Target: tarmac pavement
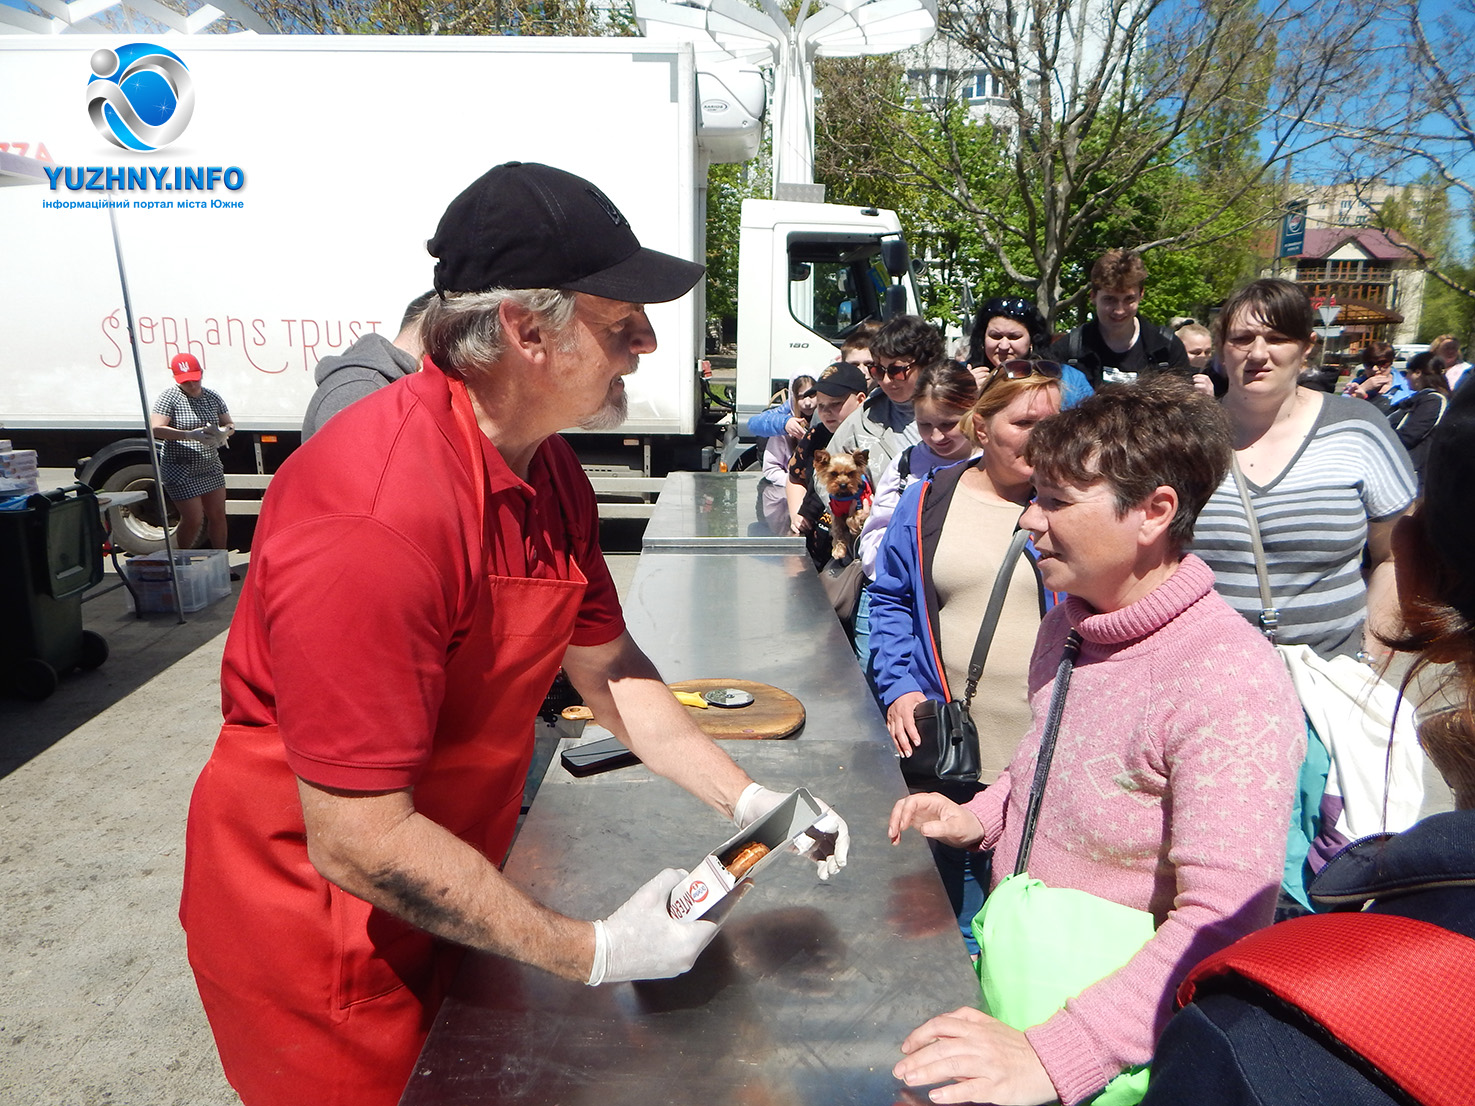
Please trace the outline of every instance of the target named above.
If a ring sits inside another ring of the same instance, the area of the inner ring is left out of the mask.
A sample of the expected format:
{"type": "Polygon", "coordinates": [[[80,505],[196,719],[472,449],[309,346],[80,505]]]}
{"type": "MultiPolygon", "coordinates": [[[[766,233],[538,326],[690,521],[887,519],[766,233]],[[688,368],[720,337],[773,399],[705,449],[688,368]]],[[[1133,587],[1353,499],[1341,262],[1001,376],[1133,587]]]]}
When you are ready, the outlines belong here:
{"type": "MultiPolygon", "coordinates": [[[[123,589],[112,573],[83,603],[84,625],[107,638],[112,654],[97,671],[67,675],[52,698],[40,703],[0,699],[0,1106],[224,1106],[239,1101],[224,1080],[188,966],[176,911],[182,876],[185,818],[190,791],[220,726],[218,669],[239,582],[230,597],[178,622],[172,614],[135,618],[125,610],[123,589]]],[[[611,567],[622,596],[633,573],[636,556],[611,556],[611,567]]],[[[1448,791],[1431,771],[1427,811],[1450,808],[1448,791]]]]}

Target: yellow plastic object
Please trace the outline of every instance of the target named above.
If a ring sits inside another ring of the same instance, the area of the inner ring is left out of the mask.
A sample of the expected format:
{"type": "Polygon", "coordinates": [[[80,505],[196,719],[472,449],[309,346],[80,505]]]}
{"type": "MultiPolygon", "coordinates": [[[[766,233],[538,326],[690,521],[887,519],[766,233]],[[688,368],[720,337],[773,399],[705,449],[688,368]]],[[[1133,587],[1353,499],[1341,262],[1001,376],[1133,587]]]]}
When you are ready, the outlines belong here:
{"type": "Polygon", "coordinates": [[[678,691],[672,692],[679,702],[687,706],[703,709],[709,709],[709,704],[698,694],[690,692],[678,691]]]}

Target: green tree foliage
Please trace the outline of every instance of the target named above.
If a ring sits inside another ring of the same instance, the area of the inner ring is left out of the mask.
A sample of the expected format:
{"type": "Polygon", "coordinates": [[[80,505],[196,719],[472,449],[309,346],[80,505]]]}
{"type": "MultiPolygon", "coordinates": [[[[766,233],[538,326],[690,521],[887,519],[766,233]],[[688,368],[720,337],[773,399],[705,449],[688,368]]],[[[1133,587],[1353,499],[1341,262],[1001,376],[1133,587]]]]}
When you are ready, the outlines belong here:
{"type": "Polygon", "coordinates": [[[1469,220],[1475,205],[1475,99],[1469,74],[1475,43],[1475,0],[1450,0],[1441,4],[1415,0],[1385,0],[1364,47],[1367,63],[1379,76],[1370,93],[1327,102],[1314,119],[1339,152],[1347,179],[1364,182],[1376,177],[1393,183],[1420,182],[1421,190],[1444,206],[1446,214],[1428,227],[1416,225],[1418,212],[1399,204],[1376,207],[1375,224],[1404,233],[1406,242],[1431,279],[1426,286],[1426,318],[1463,321],[1439,329],[1470,338],[1470,310],[1461,300],[1475,301],[1475,269],[1441,230],[1469,220]]]}
{"type": "Polygon", "coordinates": [[[1425,282],[1417,341],[1426,343],[1443,334],[1453,334],[1465,341],[1475,320],[1475,299],[1463,289],[1475,287],[1475,271],[1458,245],[1455,232],[1458,214],[1453,208],[1450,186],[1434,172],[1427,172],[1400,195],[1393,195],[1374,208],[1373,222],[1396,240],[1405,243],[1428,273],[1434,274],[1425,282]]]}
{"type": "Polygon", "coordinates": [[[720,320],[736,319],[741,202],[749,198],[768,198],[770,176],[766,142],[765,148],[754,161],[742,164],[718,164],[707,170],[706,316],[720,326],[720,320]]]}
{"type": "Polygon", "coordinates": [[[627,4],[606,5],[589,0],[433,0],[423,3],[412,0],[290,0],[276,5],[253,0],[252,7],[278,33],[370,34],[549,35],[584,36],[630,35],[636,34],[632,8],[627,4]]]}
{"type": "Polygon", "coordinates": [[[1276,210],[1275,168],[1306,141],[1305,115],[1325,97],[1359,82],[1355,44],[1374,0],[1350,0],[1333,8],[1246,0],[1016,0],[983,6],[968,0],[943,0],[938,13],[942,33],[925,56],[910,61],[916,80],[906,101],[893,105],[909,125],[893,127],[894,180],[932,194],[972,230],[981,265],[976,288],[986,294],[1005,289],[1033,297],[1049,320],[1074,321],[1086,303],[1088,265],[1105,248],[1123,246],[1144,251],[1153,274],[1147,308],[1169,315],[1218,299],[1231,281],[1248,271],[1252,240],[1276,210]],[[980,71],[990,78],[983,109],[969,113],[959,106],[963,81],[980,71]]]}
{"type": "Polygon", "coordinates": [[[825,185],[828,202],[874,206],[897,211],[910,243],[924,315],[935,320],[959,322],[965,316],[964,290],[971,287],[983,255],[975,228],[939,192],[923,187],[899,162],[898,151],[905,146],[904,134],[929,126],[928,114],[910,102],[904,69],[895,55],[863,58],[819,59],[816,65],[817,90],[815,177],[825,185]]]}
{"type": "MultiPolygon", "coordinates": [[[[1023,189],[1013,154],[1014,135],[1004,126],[969,116],[956,75],[943,74],[931,98],[919,99],[896,58],[820,60],[816,80],[822,94],[817,115],[816,174],[833,202],[873,204],[898,210],[911,241],[927,317],[968,329],[974,303],[995,294],[1035,294],[1035,286],[1013,274],[1029,271],[1036,255],[1037,214],[1046,206],[1033,177],[1023,189]]],[[[1204,310],[1253,269],[1254,222],[1270,204],[1261,188],[1246,187],[1240,149],[1227,141],[1185,136],[1179,145],[1199,157],[1177,157],[1177,148],[1165,151],[1091,224],[1081,226],[1060,260],[1063,285],[1081,289],[1096,258],[1109,247],[1169,239],[1149,255],[1150,281],[1144,312],[1162,318],[1204,310]],[[1227,202],[1227,180],[1237,181],[1227,202]]],[[[1087,192],[1112,188],[1115,166],[1108,152],[1093,147],[1109,140],[1128,148],[1146,141],[1131,120],[1087,136],[1094,172],[1081,182],[1087,192]]],[[[1059,325],[1073,325],[1082,312],[1062,312],[1059,325]]],[[[1228,114],[1221,111],[1214,124],[1223,134],[1228,114]]],[[[1067,168],[1057,159],[1057,176],[1067,168]]]]}

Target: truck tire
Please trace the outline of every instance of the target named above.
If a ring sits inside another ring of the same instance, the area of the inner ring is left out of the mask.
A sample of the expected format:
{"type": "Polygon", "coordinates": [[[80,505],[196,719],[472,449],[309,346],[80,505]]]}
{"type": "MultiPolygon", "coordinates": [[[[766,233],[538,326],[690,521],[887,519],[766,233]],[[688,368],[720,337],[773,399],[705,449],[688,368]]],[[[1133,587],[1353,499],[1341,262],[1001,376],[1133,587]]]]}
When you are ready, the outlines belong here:
{"type": "MultiPolygon", "coordinates": [[[[108,513],[112,544],[126,553],[140,555],[155,552],[165,547],[165,535],[159,520],[153,466],[147,463],[126,465],[110,474],[100,489],[105,492],[142,491],[149,493],[144,502],[111,508],[108,513]]],[[[166,495],[169,531],[172,537],[179,523],[178,511],[166,495]]]]}

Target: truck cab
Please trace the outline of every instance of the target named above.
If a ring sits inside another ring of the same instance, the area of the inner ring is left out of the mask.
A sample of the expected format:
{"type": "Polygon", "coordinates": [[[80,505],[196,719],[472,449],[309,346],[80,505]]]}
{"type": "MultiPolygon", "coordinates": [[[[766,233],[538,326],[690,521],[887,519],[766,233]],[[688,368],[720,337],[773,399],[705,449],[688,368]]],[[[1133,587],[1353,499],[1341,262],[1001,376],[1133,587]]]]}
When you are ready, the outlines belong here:
{"type": "Polygon", "coordinates": [[[747,417],[764,409],[772,396],[801,371],[815,375],[836,359],[845,337],[866,319],[882,320],[896,314],[917,313],[919,302],[896,213],[872,208],[792,201],[745,200],[742,206],[739,243],[737,416],[744,433],[747,417]]]}

